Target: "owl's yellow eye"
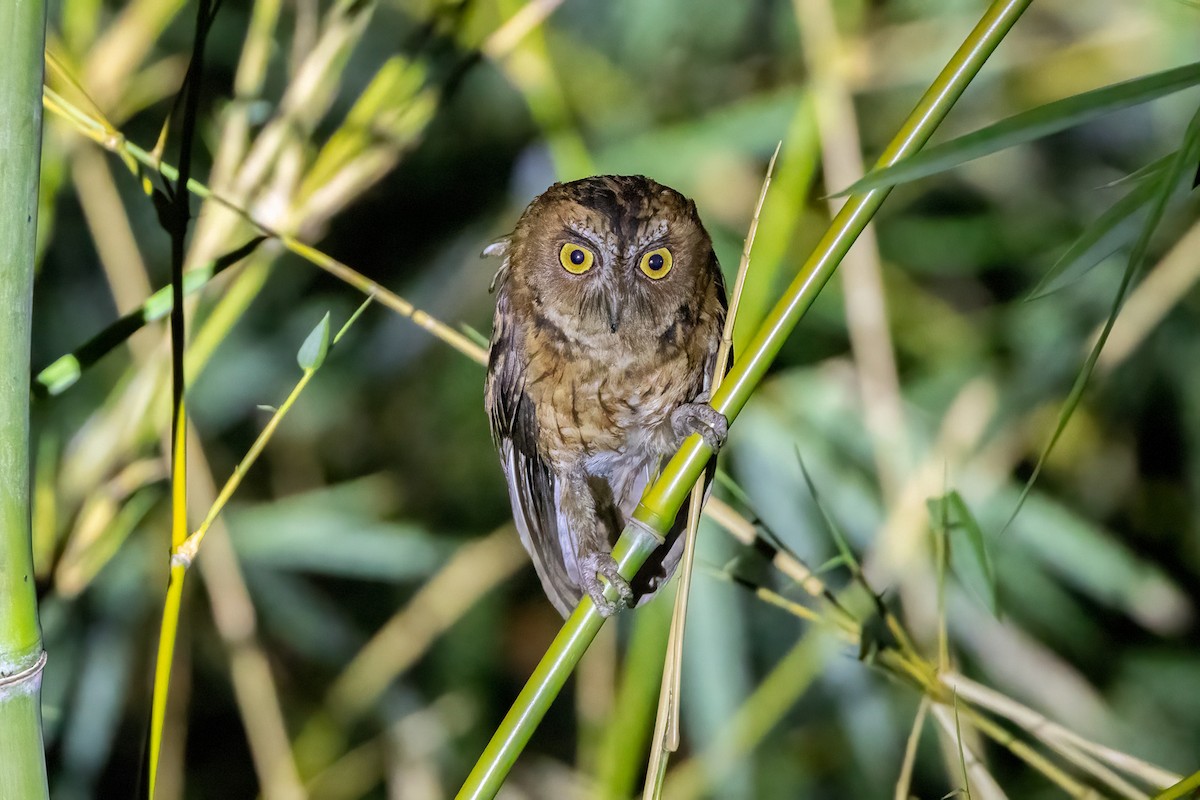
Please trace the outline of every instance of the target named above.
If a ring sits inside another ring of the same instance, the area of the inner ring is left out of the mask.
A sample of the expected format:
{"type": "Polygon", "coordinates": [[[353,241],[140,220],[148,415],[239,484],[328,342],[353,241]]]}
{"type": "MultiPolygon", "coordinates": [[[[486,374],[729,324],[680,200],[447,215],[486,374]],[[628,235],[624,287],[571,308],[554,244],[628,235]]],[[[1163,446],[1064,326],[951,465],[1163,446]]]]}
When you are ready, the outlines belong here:
{"type": "Polygon", "coordinates": [[[583,274],[592,268],[594,261],[594,255],[591,250],[581,245],[568,242],[562,246],[559,256],[562,267],[572,274],[583,274]]]}
{"type": "Polygon", "coordinates": [[[658,280],[666,276],[671,270],[673,263],[671,252],[665,247],[646,252],[641,258],[639,266],[642,272],[651,279],[658,280]]]}

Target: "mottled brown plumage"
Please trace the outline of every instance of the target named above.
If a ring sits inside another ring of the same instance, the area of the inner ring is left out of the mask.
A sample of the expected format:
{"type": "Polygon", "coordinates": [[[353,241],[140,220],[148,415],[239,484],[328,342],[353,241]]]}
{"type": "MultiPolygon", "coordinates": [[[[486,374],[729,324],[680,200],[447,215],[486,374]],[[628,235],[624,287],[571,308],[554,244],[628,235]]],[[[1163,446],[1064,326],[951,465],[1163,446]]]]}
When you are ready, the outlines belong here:
{"type": "Polygon", "coordinates": [[[648,599],[669,578],[680,558],[682,512],[670,536],[629,585],[617,573],[610,551],[649,479],[688,433],[701,433],[715,448],[724,440],[726,420],[705,403],[727,307],[721,273],[708,236],[690,199],[642,176],[600,176],[552,186],[527,207],[512,234],[486,249],[485,254],[501,256],[486,392],[486,407],[507,480],[516,524],[550,600],[565,617],[586,591],[605,615],[616,609],[604,596],[599,574],[616,586],[624,602],[648,599]]]}

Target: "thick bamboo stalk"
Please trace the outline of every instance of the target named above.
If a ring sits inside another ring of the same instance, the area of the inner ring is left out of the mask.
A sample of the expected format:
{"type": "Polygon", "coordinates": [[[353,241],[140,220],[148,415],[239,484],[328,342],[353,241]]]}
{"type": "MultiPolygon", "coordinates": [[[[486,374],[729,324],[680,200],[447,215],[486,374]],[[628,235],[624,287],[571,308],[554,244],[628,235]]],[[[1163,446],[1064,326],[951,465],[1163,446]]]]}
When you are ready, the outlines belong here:
{"type": "Polygon", "coordinates": [[[0,799],[48,797],[41,729],[40,706],[41,672],[44,660],[33,576],[29,506],[29,377],[31,308],[41,143],[43,60],[46,12],[43,0],[6,0],[0,3],[0,799]]]}

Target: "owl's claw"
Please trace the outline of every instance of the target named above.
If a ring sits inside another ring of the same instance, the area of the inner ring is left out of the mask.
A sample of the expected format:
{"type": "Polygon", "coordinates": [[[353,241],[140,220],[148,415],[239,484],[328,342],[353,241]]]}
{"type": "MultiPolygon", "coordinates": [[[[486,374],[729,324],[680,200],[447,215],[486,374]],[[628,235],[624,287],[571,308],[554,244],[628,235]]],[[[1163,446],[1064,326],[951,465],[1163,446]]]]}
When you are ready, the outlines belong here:
{"type": "Polygon", "coordinates": [[[580,563],[583,587],[602,616],[609,617],[622,608],[633,605],[634,597],[628,581],[620,575],[615,561],[610,553],[594,552],[583,558],[580,563]],[[601,577],[607,580],[618,591],[618,600],[610,601],[604,594],[605,587],[601,577]]]}
{"type": "Polygon", "coordinates": [[[728,432],[728,419],[705,402],[701,401],[679,405],[672,414],[671,423],[674,432],[680,444],[690,434],[699,434],[713,452],[717,452],[725,443],[728,432]]]}

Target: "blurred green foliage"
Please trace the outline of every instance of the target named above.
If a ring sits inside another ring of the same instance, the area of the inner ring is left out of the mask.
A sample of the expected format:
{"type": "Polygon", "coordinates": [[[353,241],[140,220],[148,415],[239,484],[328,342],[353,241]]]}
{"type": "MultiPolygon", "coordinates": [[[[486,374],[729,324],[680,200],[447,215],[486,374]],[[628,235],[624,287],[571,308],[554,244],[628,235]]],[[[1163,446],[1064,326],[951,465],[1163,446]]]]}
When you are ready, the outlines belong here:
{"type": "MultiPolygon", "coordinates": [[[[1114,113],[897,188],[878,219],[878,253],[903,416],[892,431],[873,427],[868,362],[852,349],[845,304],[861,286],[831,283],[734,429],[724,464],[748,499],[736,504],[812,566],[839,554],[800,471],[796,449],[869,578],[932,658],[937,644],[936,534],[925,501],[947,502],[952,566],[944,594],[951,660],[958,669],[1086,737],[1184,774],[1200,769],[1200,621],[1200,349],[1195,195],[1175,194],[1088,390],[1014,523],[1004,528],[1114,295],[1137,228],[1036,299],[1028,299],[1076,240],[1138,184],[1109,185],[1179,148],[1198,101],[1195,89],[1114,113]],[[985,572],[994,570],[999,614],[988,606],[985,572]]],[[[523,4],[505,0],[225,1],[211,34],[194,175],[276,230],[312,244],[445,322],[489,331],[491,264],[476,257],[548,183],[592,172],[646,173],[696,199],[727,272],[735,268],[765,164],[778,141],[785,142],[763,217],[737,334],[744,342],[829,219],[823,147],[873,156],[975,20],[979,3],[834,2],[839,36],[827,71],[852,98],[862,142],[843,129],[822,144],[821,92],[796,24],[805,3],[656,0],[529,4],[554,13],[513,41],[494,34],[523,4]]],[[[510,509],[482,410],[482,368],[377,302],[331,353],[236,495],[187,592],[160,797],[272,796],[442,798],[453,793],[559,624],[507,529],[510,509]],[[263,769],[280,732],[295,769],[263,769]]],[[[35,401],[35,545],[47,651],[45,710],[54,798],[131,796],[140,784],[151,667],[166,576],[169,511],[160,437],[168,430],[163,322],[153,322],[60,395],[35,401]]],[[[802,596],[753,552],[705,522],[685,659],[682,749],[667,776],[667,797],[777,798],[892,797],[918,695],[855,659],[856,652],[712,572],[802,596]]],[[[272,241],[213,281],[188,309],[194,347],[189,405],[202,453],[193,503],[198,519],[266,420],[299,376],[295,354],[324,313],[337,330],[363,295],[272,241]]],[[[34,370],[80,345],[167,282],[169,247],[139,180],[62,118],[47,113],[42,256],[35,293],[34,370]]],[[[942,141],[1053,100],[1194,61],[1197,9],[1183,2],[1035,3],[955,110],[942,141]]],[[[509,797],[631,796],[639,792],[668,600],[622,617],[615,637],[602,639],[519,763],[509,797]]],[[[170,0],[63,0],[51,21],[51,47],[96,106],[53,77],[49,84],[150,151],[180,82],[191,39],[191,11],[170,0]]],[[[199,200],[191,260],[197,266],[241,245],[254,233],[242,218],[199,200]]],[[[960,786],[957,757],[941,757],[929,722],[919,748],[912,794],[938,798],[960,786]]],[[[1011,798],[1059,797],[1063,792],[1000,748],[984,748],[993,773],[1011,798]]],[[[837,590],[850,581],[843,566],[822,575],[837,590]]]]}

